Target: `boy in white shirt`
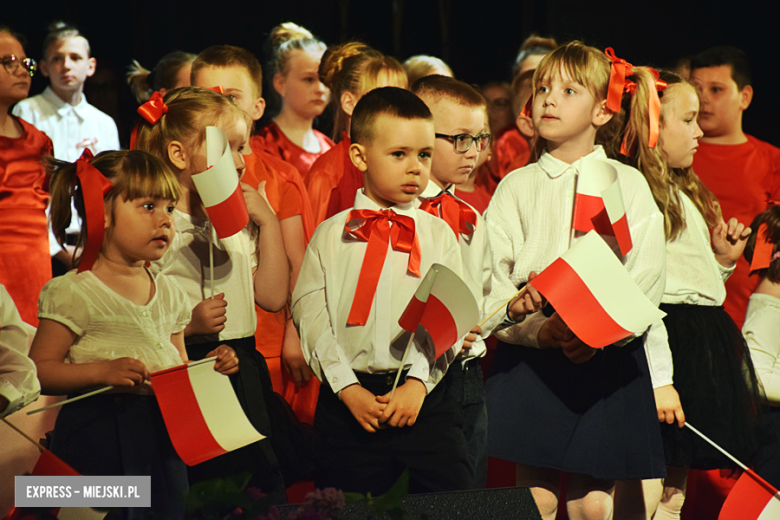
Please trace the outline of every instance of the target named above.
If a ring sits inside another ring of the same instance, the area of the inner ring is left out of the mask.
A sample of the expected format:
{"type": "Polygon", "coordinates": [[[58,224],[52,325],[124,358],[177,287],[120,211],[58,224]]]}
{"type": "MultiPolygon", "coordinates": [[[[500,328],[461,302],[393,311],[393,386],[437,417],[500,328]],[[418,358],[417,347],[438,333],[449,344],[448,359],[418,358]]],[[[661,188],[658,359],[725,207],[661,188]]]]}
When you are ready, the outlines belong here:
{"type": "MultiPolygon", "coordinates": [[[[74,163],[81,155],[85,147],[95,154],[108,150],[118,150],[120,146],[116,124],[112,118],[88,103],[83,93],[85,79],[95,74],[96,60],[91,56],[89,43],[78,30],[61,22],[53,22],[43,45],[43,57],[39,64],[42,74],[50,79],[50,85],[40,94],[21,101],[14,106],[12,113],[28,122],[45,133],[53,140],[55,158],[74,163]]],[[[50,233],[50,254],[70,268],[73,251],[72,246],[67,250],[62,248],[50,233]]],[[[75,218],[67,232],[77,234],[80,228],[75,218]]]]}
{"type": "Polygon", "coordinates": [[[399,365],[410,335],[398,325],[398,320],[432,263],[441,263],[462,275],[461,255],[455,237],[445,222],[415,208],[415,200],[428,183],[435,138],[431,112],[419,98],[404,89],[389,87],[372,90],[357,103],[352,118],[350,159],[365,174],[365,188],[357,192],[353,209],[338,214],[319,225],[308,247],[292,298],[292,315],[300,333],[303,352],[314,373],[322,382],[313,425],[330,441],[336,463],[314,483],[319,487],[331,486],[350,492],[381,494],[388,490],[406,467],[410,467],[410,493],[467,489],[470,483],[460,416],[455,402],[446,397],[444,385],[436,385],[456,352],[477,338],[471,334],[436,361],[428,335],[419,328],[405,367],[399,365]],[[390,392],[398,369],[404,376],[391,401],[390,392]]]}

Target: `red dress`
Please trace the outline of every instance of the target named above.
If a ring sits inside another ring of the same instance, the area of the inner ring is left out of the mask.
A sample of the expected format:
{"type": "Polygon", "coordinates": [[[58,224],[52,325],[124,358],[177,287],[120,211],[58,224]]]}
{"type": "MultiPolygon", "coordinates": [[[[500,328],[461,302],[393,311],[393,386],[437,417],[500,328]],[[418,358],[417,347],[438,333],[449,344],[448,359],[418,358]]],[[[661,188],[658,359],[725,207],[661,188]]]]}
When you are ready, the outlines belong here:
{"type": "Polygon", "coordinates": [[[314,153],[308,152],[299,146],[290,141],[276,123],[272,121],[260,130],[259,135],[264,143],[265,149],[270,154],[283,160],[293,165],[299,172],[302,179],[304,178],[315,161],[319,157],[334,146],[333,141],[322,133],[316,130],[312,130],[320,143],[320,153],[314,153]]]}
{"type": "MultiPolygon", "coordinates": [[[[344,133],[342,140],[327,152],[317,159],[307,174],[305,180],[315,219],[317,225],[330,216],[328,210],[333,196],[342,197],[336,194],[341,179],[346,175],[363,179],[363,174],[354,165],[349,157],[350,138],[344,133]]],[[[349,204],[346,209],[351,206],[354,199],[353,191],[349,204]]],[[[342,207],[340,201],[337,206],[342,207]]]]}
{"type": "Polygon", "coordinates": [[[45,134],[21,119],[10,116],[22,126],[23,134],[18,138],[0,137],[0,283],[4,285],[13,299],[23,320],[37,327],[38,297],[41,289],[52,276],[46,210],[49,198],[47,181],[42,159],[45,155],[52,155],[52,141],[45,134]]]}
{"type": "MultiPolygon", "coordinates": [[[[701,142],[694,157],[693,169],[710,190],[716,195],[720,203],[724,220],[735,217],[747,227],[757,215],[767,209],[770,205],[780,202],[780,149],[751,136],[747,136],[748,142],[737,145],[720,145],[701,142]]],[[[743,324],[748,301],[759,281],[758,276],[748,277],[749,265],[744,257],[740,257],[735,271],[726,282],[727,297],[723,306],[741,330],[743,324]]]]}
{"type": "MultiPolygon", "coordinates": [[[[300,214],[303,221],[305,243],[308,243],[314,228],[312,215],[305,188],[298,172],[293,166],[269,154],[262,149],[262,140],[252,136],[250,143],[253,153],[245,157],[246,169],[242,181],[256,188],[261,181],[266,181],[265,190],[269,203],[280,221],[300,214]]],[[[319,382],[316,377],[312,377],[307,384],[296,390],[294,383],[282,366],[281,356],[286,323],[289,313],[287,309],[274,313],[267,312],[256,305],[257,323],[255,334],[257,348],[263,355],[266,360],[270,373],[274,391],[284,396],[301,421],[312,423],[319,389],[319,382]]]]}

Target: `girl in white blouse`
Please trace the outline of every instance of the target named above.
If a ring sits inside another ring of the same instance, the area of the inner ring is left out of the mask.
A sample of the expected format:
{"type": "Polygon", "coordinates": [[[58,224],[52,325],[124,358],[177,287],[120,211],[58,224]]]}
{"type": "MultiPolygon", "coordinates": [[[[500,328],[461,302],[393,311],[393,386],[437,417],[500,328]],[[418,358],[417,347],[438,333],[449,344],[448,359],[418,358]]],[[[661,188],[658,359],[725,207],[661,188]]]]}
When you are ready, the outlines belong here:
{"type": "MultiPolygon", "coordinates": [[[[157,513],[181,519],[184,513],[182,492],[187,490],[186,469],[172,447],[149,381],[150,373],[187,362],[182,333],[191,316],[185,292],[169,277],[152,274],[145,265],[160,258],[168,248],[174,233],[172,212],[180,192],[176,179],[163,162],[141,151],[103,152],[90,161],[87,152],[76,164],[50,160],[53,232],[62,240],[69,218],[72,197],[84,223],[79,240],[79,268],[48,282],[39,296],[39,326],[29,355],[35,361],[43,393],[51,395],[76,394],[111,384],[113,391],[64,405],[56,421],[51,450],[83,475],[151,475],[153,483],[152,507],[157,513]]],[[[226,375],[238,371],[236,355],[228,346],[211,352],[219,357],[215,368],[226,375]]],[[[133,518],[139,511],[129,510],[122,514],[133,518]]]]}
{"type": "Polygon", "coordinates": [[[691,169],[701,131],[697,123],[699,102],[695,89],[679,76],[663,72],[660,79],[668,83],[660,100],[659,140],[656,147],[649,146],[648,98],[638,91],[627,110],[643,115],[626,126],[626,148],[637,147],[633,157],[622,158],[642,171],[663,214],[666,239],[666,282],[661,307],[667,314],[663,321],[652,326],[647,337],[647,350],[667,349],[672,360],[667,380],[655,382],[655,400],[663,438],[668,477],[663,481],[645,482],[646,511],[650,514],[658,508],[655,518],[678,518],[684,501],[688,468],[704,469],[733,468],[734,464],[684,426],[686,420],[738,458],[746,462],[757,448],[755,435],[756,385],[749,354],[739,329],[722,307],[726,294],[724,282],[733,271],[751,230],[733,218],[724,223],[716,198],[691,169]],[[746,383],[743,370],[752,384],[746,383]]]}

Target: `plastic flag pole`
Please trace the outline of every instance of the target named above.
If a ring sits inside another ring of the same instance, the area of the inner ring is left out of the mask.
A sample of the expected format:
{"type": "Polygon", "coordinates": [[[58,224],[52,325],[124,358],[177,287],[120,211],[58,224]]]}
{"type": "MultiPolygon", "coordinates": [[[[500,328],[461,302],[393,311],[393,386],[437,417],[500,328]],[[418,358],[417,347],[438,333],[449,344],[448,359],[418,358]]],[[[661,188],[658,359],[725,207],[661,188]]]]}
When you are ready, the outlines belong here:
{"type": "Polygon", "coordinates": [[[73,398],[46,406],[27,412],[27,415],[38,413],[49,409],[57,407],[83,399],[106,391],[115,387],[110,385],[78,396],[73,398]]]}
{"type": "Polygon", "coordinates": [[[694,427],[687,421],[684,426],[687,427],[720,452],[727,457],[741,468],[746,471],[749,469],[742,463],[714,442],[694,427]]]}
{"type": "Polygon", "coordinates": [[[2,418],[2,421],[21,435],[36,446],[42,453],[45,449],[40,443],[36,441],[26,433],[19,428],[15,425],[10,422],[5,418],[2,418]]]}
{"type": "Polygon", "coordinates": [[[395,379],[391,392],[390,400],[392,400],[402,372],[409,354],[411,346],[415,336],[415,332],[412,332],[403,355],[400,366],[395,379]]]}

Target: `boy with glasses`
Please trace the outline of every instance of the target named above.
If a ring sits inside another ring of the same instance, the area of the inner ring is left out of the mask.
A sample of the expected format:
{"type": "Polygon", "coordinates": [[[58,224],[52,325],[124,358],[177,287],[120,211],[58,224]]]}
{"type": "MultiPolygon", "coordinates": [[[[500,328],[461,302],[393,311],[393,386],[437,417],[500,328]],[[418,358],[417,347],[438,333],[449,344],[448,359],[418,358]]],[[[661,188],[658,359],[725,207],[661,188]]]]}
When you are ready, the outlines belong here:
{"type": "MultiPolygon", "coordinates": [[[[448,224],[458,241],[463,263],[464,279],[481,307],[491,288],[492,255],[483,219],[475,209],[453,195],[454,187],[467,181],[477,162],[478,153],[485,150],[490,143],[491,135],[483,132],[487,108],[485,100],[476,90],[467,84],[449,77],[434,75],[419,79],[412,87],[412,91],[422,99],[432,112],[436,139],[430,181],[416,201],[421,209],[443,219],[448,224]]],[[[461,407],[463,418],[463,430],[467,443],[467,452],[472,488],[485,488],[487,476],[487,415],[482,371],[478,360],[486,354],[485,339],[488,332],[477,337],[471,348],[462,350],[450,367],[445,376],[448,394],[461,407]]],[[[499,312],[496,319],[485,325],[487,332],[503,318],[499,312]]],[[[472,330],[479,335],[481,330],[472,330]]]]}

